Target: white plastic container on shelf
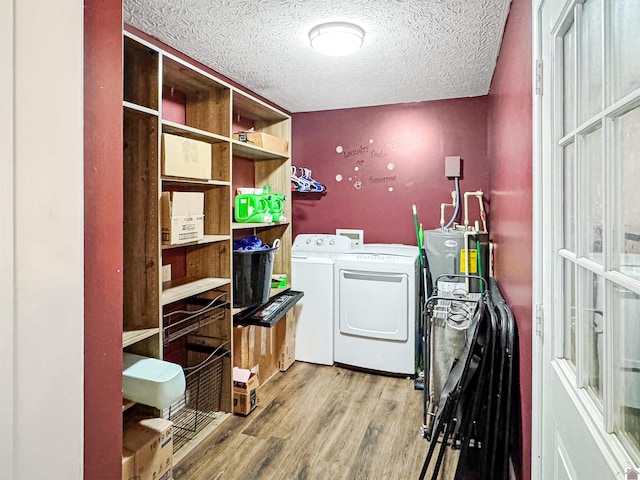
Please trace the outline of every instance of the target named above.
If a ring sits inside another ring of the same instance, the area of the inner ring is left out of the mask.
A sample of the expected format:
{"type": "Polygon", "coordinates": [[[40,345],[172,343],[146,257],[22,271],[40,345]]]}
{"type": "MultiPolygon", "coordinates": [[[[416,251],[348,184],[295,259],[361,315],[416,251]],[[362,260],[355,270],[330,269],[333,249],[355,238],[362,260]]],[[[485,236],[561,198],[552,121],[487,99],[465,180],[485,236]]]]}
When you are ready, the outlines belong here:
{"type": "Polygon", "coordinates": [[[154,407],[162,410],[168,407],[185,393],[186,383],[184,372],[181,366],[177,364],[157,359],[124,352],[123,357],[123,397],[134,402],[154,407]]]}

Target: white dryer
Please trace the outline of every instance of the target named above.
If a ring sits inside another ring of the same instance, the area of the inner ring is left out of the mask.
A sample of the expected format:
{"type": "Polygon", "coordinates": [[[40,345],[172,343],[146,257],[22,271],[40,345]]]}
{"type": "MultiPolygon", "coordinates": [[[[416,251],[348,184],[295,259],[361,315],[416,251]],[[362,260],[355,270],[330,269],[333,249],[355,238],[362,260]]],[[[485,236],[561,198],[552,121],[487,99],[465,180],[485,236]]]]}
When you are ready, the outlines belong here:
{"type": "Polygon", "coordinates": [[[296,237],[292,246],[292,276],[291,281],[293,290],[304,292],[304,296],[295,307],[296,323],[295,360],[327,365],[334,365],[334,269],[335,259],[338,255],[351,249],[351,240],[344,236],[332,234],[301,234],[296,237]]]}
{"type": "Polygon", "coordinates": [[[338,256],[335,263],[335,316],[336,320],[334,354],[334,362],[383,372],[415,375],[415,351],[416,325],[419,315],[418,285],[419,272],[417,247],[402,245],[368,244],[338,256]]]}

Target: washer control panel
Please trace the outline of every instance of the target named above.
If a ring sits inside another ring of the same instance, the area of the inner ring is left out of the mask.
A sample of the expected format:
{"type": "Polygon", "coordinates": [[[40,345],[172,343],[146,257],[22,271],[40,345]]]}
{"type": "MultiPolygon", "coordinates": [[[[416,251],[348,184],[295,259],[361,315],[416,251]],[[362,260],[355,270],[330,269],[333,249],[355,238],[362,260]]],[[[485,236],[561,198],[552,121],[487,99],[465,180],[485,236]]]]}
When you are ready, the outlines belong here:
{"type": "Polygon", "coordinates": [[[333,234],[299,234],[295,239],[292,247],[292,251],[321,252],[345,252],[351,250],[351,240],[345,236],[333,234]]]}

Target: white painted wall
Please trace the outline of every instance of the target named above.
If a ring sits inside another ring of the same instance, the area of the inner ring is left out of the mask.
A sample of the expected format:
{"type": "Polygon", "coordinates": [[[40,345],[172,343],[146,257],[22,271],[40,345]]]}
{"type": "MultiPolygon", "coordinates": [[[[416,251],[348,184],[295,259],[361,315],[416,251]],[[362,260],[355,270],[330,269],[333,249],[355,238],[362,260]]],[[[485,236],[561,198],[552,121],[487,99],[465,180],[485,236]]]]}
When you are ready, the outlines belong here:
{"type": "Polygon", "coordinates": [[[13,340],[14,332],[13,320],[14,316],[14,308],[13,299],[14,295],[13,228],[13,160],[14,156],[13,129],[13,4],[8,1],[0,18],[0,66],[0,104],[4,107],[0,108],[0,413],[0,464],[7,478],[14,478],[13,421],[14,404],[13,400],[14,368],[13,356],[14,350],[13,340]]]}
{"type": "Polygon", "coordinates": [[[4,3],[0,21],[0,90],[2,105],[0,116],[0,268],[0,407],[0,430],[2,477],[16,480],[53,479],[78,480],[83,478],[83,133],[83,1],[14,0],[4,3]]]}

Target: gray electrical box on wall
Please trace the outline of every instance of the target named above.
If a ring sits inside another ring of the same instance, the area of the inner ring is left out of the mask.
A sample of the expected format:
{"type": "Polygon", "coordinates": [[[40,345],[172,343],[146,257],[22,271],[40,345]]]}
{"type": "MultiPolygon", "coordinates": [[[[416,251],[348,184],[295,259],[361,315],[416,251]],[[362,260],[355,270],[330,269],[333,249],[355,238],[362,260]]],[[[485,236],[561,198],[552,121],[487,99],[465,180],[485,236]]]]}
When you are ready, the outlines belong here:
{"type": "Polygon", "coordinates": [[[461,156],[445,156],[445,176],[449,178],[460,177],[461,175],[461,156]]]}

